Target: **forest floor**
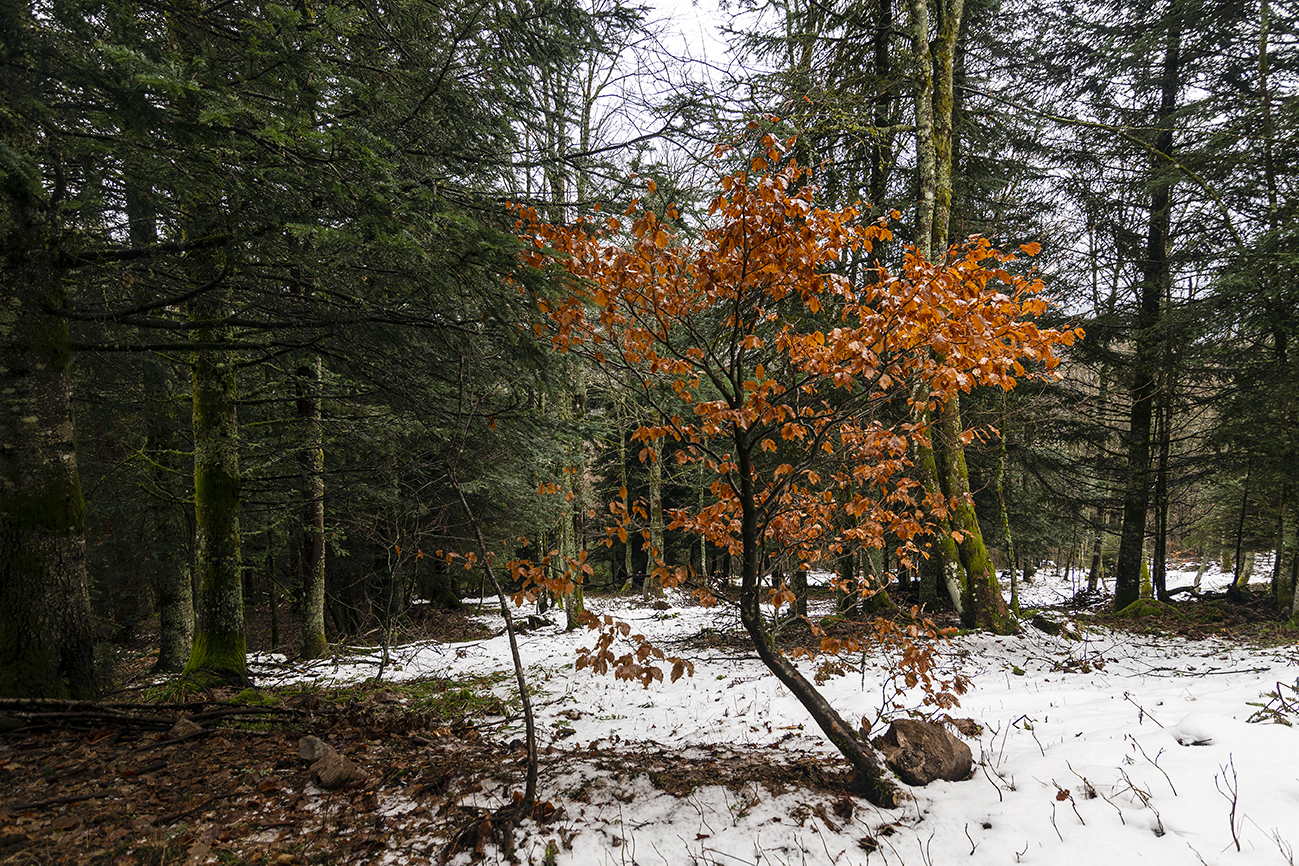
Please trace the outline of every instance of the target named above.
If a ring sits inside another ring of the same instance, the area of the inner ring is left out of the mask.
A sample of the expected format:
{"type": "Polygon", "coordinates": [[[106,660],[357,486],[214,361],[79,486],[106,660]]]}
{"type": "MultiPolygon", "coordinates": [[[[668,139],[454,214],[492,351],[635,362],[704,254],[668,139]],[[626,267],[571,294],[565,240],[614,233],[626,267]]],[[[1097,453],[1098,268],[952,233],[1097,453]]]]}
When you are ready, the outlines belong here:
{"type": "MultiPolygon", "coordinates": [[[[265,653],[251,660],[260,688],[175,702],[162,687],[127,691],[98,704],[0,704],[0,864],[413,863],[689,864],[1032,863],[1294,864],[1293,815],[1299,812],[1299,730],[1276,722],[1299,722],[1299,634],[1268,612],[1261,586],[1238,602],[1211,595],[1177,602],[1157,616],[1125,621],[1076,602],[1067,578],[1050,573],[1028,588],[1029,604],[1078,624],[1083,640],[1052,636],[1027,624],[1020,636],[960,635],[948,644],[945,663],[971,677],[975,687],[954,713],[976,719],[974,779],[916,788],[901,809],[881,810],[852,795],[843,765],[796,705],[736,638],[733,620],[680,599],[670,608],[645,606],[637,599],[591,597],[591,607],[617,615],[696,664],[694,677],[648,688],[572,672],[573,650],[589,638],[545,624],[521,637],[539,723],[541,777],[538,804],[526,815],[515,806],[526,762],[517,702],[502,647],[499,614],[426,613],[384,663],[385,680],[374,682],[381,654],[362,647],[310,666],[265,653]],[[298,745],[307,734],[318,737],[359,768],[358,778],[332,791],[316,783],[298,745]],[[182,716],[202,729],[172,730],[182,716]]],[[[843,714],[882,727],[889,718],[930,710],[889,676],[890,659],[862,657],[823,688],[843,714]]],[[[139,677],[149,657],[138,654],[123,673],[139,677]]]]}

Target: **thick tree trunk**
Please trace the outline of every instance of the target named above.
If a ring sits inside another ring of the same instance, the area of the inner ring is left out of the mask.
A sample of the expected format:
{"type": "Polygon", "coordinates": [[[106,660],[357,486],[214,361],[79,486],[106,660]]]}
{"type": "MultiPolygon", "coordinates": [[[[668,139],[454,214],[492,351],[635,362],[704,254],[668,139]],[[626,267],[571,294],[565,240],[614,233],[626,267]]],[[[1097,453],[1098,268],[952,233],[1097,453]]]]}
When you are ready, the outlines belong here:
{"type": "Polygon", "coordinates": [[[159,617],[159,654],[154,670],[161,672],[180,672],[191,654],[194,627],[194,608],[192,574],[193,530],[187,511],[169,495],[174,479],[183,477],[185,468],[183,454],[187,447],[181,440],[182,420],[175,416],[176,397],[183,383],[160,359],[144,359],[142,384],[149,406],[144,446],[148,467],[148,483],[153,489],[149,501],[149,535],[147,554],[153,568],[153,580],[159,617]]]}
{"type": "MultiPolygon", "coordinates": [[[[925,558],[921,562],[920,600],[923,605],[937,606],[941,592],[950,601],[965,627],[973,627],[975,623],[970,584],[961,565],[960,552],[951,531],[951,513],[935,527],[935,535],[925,558]]],[[[915,464],[918,478],[929,498],[944,501],[948,498],[944,490],[935,452],[931,447],[921,444],[916,446],[915,464]]]]}
{"type": "Polygon", "coordinates": [[[966,592],[974,626],[998,634],[1013,634],[1018,628],[1016,620],[1007,608],[982,535],[969,489],[968,474],[963,448],[959,446],[962,427],[959,406],[954,396],[941,410],[939,440],[951,448],[946,468],[945,491],[953,503],[950,518],[951,528],[961,536],[957,546],[966,584],[966,592]]]}
{"type": "Polygon", "coordinates": [[[70,339],[66,322],[48,312],[63,306],[61,275],[51,261],[56,241],[37,202],[23,200],[35,190],[13,189],[18,180],[0,176],[0,425],[0,697],[92,697],[95,687],[90,611],[85,569],[84,508],[74,443],[70,375],[70,339]]]}
{"type": "MultiPolygon", "coordinates": [[[[150,524],[147,556],[152,566],[159,619],[159,654],[153,670],[160,672],[178,672],[184,668],[192,649],[194,618],[191,563],[193,554],[191,529],[188,520],[178,520],[176,506],[165,494],[172,478],[181,475],[177,456],[185,447],[180,441],[180,421],[171,411],[178,390],[169,364],[160,358],[145,358],[141,365],[143,395],[148,404],[144,448],[150,471],[149,483],[154,489],[149,506],[150,524]]],[[[145,248],[159,241],[155,196],[145,168],[128,159],[124,167],[124,187],[129,241],[134,248],[145,248]]],[[[142,100],[128,99],[122,110],[124,117],[139,118],[147,114],[142,100]]],[[[144,291],[135,298],[137,304],[151,300],[144,291]]],[[[138,124],[134,131],[140,135],[148,132],[138,124]]]]}
{"type": "MultiPolygon", "coordinates": [[[[243,606],[241,563],[239,450],[236,407],[235,355],[229,352],[205,351],[193,353],[192,369],[194,460],[194,488],[197,541],[195,568],[199,594],[195,639],[185,674],[202,680],[212,678],[238,685],[247,684],[245,628],[243,606]]],[[[191,321],[199,325],[192,334],[196,342],[211,343],[230,340],[230,328],[219,323],[229,314],[230,290],[222,283],[191,302],[191,321]]]]}
{"type": "Polygon", "coordinates": [[[931,248],[932,255],[945,258],[950,237],[950,228],[953,200],[954,83],[958,42],[962,27],[964,0],[940,0],[936,3],[937,17],[937,33],[932,46],[934,70],[932,116],[935,160],[934,205],[931,248]]]}

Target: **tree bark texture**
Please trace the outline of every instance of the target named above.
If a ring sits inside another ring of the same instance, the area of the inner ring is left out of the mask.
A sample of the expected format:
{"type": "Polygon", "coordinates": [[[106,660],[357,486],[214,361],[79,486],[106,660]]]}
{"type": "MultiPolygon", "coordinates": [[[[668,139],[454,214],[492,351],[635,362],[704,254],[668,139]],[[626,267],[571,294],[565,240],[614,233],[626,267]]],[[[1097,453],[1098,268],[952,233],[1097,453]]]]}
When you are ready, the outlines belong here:
{"type": "Polygon", "coordinates": [[[930,49],[930,26],[927,0],[911,0],[910,20],[915,82],[915,117],[917,152],[917,206],[914,239],[917,255],[930,262],[937,251],[933,246],[934,212],[936,204],[938,171],[936,165],[934,106],[934,64],[930,49]]]}
{"type": "Polygon", "coordinates": [[[971,619],[975,627],[999,634],[1011,634],[1017,630],[1017,622],[1007,608],[980,529],[969,487],[968,472],[963,449],[960,445],[962,426],[958,401],[954,397],[941,408],[939,439],[948,451],[944,489],[952,504],[949,520],[952,529],[961,536],[957,545],[960,565],[963,570],[971,619]]]}
{"type": "MultiPolygon", "coordinates": [[[[928,580],[922,584],[922,600],[940,578],[965,624],[1008,634],[1018,628],[1005,606],[995,572],[991,564],[969,493],[968,469],[959,435],[960,413],[959,395],[953,395],[941,409],[929,447],[919,445],[917,466],[921,482],[931,495],[941,493],[951,504],[948,517],[939,524],[939,542],[932,547],[925,569],[928,580]],[[954,530],[962,540],[955,542],[954,530]]],[[[930,262],[947,255],[953,198],[953,130],[955,66],[963,14],[963,0],[938,0],[936,30],[931,42],[928,4],[922,0],[912,0],[910,26],[915,65],[918,194],[915,243],[917,253],[930,262]]],[[[922,424],[930,421],[928,413],[922,413],[922,424]]]]}
{"type": "Polygon", "coordinates": [[[16,189],[18,178],[0,176],[0,238],[3,242],[0,287],[0,695],[15,697],[92,697],[95,687],[90,611],[85,569],[84,508],[74,443],[70,374],[70,338],[66,322],[49,312],[63,306],[61,274],[51,262],[57,239],[47,224],[41,203],[33,199],[34,189],[16,189]]]}
{"type": "Polygon", "coordinates": [[[662,473],[662,450],[654,449],[649,456],[651,461],[650,468],[650,550],[647,560],[647,573],[643,589],[644,597],[658,597],[663,595],[663,588],[661,582],[655,575],[655,570],[661,565],[666,565],[664,518],[662,499],[663,478],[662,473]]]}
{"type": "Polygon", "coordinates": [[[301,655],[303,659],[321,658],[328,650],[325,626],[325,586],[326,582],[325,537],[325,459],[321,402],[320,398],[323,369],[321,358],[317,355],[299,366],[297,372],[299,391],[297,403],[297,414],[303,426],[300,464],[302,468],[302,490],[304,499],[302,549],[303,598],[301,655]]]}
{"type": "MultiPolygon", "coordinates": [[[[195,567],[199,594],[195,640],[185,674],[213,676],[228,683],[247,684],[246,649],[241,567],[239,442],[236,408],[235,354],[231,352],[201,351],[192,355],[191,382],[193,399],[194,487],[197,544],[195,567]]],[[[230,293],[223,281],[191,302],[191,321],[197,325],[193,333],[195,342],[217,343],[231,340],[230,328],[220,323],[229,313],[230,293]]]]}

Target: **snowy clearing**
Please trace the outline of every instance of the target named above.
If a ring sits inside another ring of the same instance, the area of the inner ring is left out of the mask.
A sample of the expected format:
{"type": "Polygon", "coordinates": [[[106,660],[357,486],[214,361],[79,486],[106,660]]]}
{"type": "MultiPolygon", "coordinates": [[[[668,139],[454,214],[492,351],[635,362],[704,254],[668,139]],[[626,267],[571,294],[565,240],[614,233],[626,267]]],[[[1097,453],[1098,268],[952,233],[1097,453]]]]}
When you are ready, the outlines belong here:
{"type": "MultiPolygon", "coordinates": [[[[795,788],[779,792],[755,781],[666,792],[629,761],[625,773],[589,756],[613,747],[647,761],[787,761],[796,756],[834,765],[834,753],[800,707],[749,653],[709,645],[699,635],[740,628],[733,614],[684,602],[662,611],[642,607],[639,599],[591,599],[592,610],[610,613],[696,665],[694,676],[648,688],[574,670],[575,650],[592,642],[591,634],[544,627],[519,636],[530,684],[535,689],[542,754],[540,797],[563,809],[562,817],[547,825],[521,826],[518,841],[522,862],[569,864],[972,864],[1240,864],[1293,864],[1299,833],[1299,730],[1279,723],[1248,723],[1275,692],[1294,706],[1299,669],[1294,646],[1249,649],[1219,640],[1139,635],[1085,625],[1082,642],[1049,636],[1029,626],[1017,636],[961,635],[946,649],[975,684],[952,715],[977,720],[983,734],[968,741],[977,760],[973,779],[908,789],[915,799],[897,810],[880,810],[857,798],[834,798],[795,788]]],[[[419,644],[395,648],[386,679],[483,675],[510,669],[506,638],[452,644],[419,644]]],[[[873,734],[883,733],[879,706],[891,693],[884,660],[857,657],[822,689],[846,720],[874,720],[873,734]]],[[[262,659],[262,684],[276,685],[298,680],[343,684],[374,676],[378,657],[362,655],[309,667],[262,659]]],[[[1020,594],[1025,604],[1058,603],[1073,591],[1058,575],[1046,571],[1020,594]]],[[[389,812],[420,821],[418,811],[398,799],[385,804],[389,812]]],[[[1204,589],[1222,588],[1227,578],[1211,570],[1204,575],[1204,589]]],[[[1195,573],[1169,571],[1169,587],[1189,584],[1195,573]]],[[[505,804],[500,794],[478,794],[486,808],[505,804]]],[[[891,696],[905,708],[919,704],[917,696],[891,696]]],[[[390,851],[381,861],[408,862],[407,854],[390,851]]],[[[487,849],[487,862],[506,862],[503,853],[487,849]]],[[[502,627],[499,615],[483,615],[495,632],[502,627]]],[[[465,850],[450,862],[471,862],[465,850]]]]}

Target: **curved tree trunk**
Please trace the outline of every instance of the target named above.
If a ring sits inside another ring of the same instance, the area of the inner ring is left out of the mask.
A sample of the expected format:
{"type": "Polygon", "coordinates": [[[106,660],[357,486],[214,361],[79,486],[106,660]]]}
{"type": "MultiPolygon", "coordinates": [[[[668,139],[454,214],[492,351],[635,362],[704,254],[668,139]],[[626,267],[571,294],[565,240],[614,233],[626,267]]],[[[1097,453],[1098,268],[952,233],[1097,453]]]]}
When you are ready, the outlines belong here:
{"type": "Polygon", "coordinates": [[[751,455],[741,437],[737,437],[738,475],[740,486],[742,555],[740,601],[741,621],[763,663],[805,708],[826,736],[856,772],[856,789],[874,804],[891,809],[901,801],[901,792],[887,777],[870,745],[862,740],[819,692],[778,649],[762,615],[760,604],[760,540],[758,531],[751,455]]]}

